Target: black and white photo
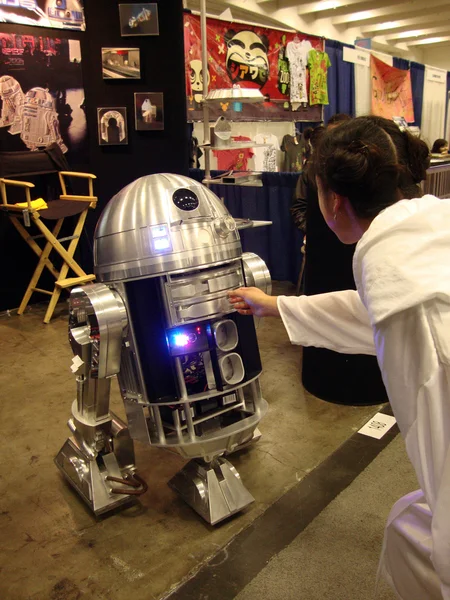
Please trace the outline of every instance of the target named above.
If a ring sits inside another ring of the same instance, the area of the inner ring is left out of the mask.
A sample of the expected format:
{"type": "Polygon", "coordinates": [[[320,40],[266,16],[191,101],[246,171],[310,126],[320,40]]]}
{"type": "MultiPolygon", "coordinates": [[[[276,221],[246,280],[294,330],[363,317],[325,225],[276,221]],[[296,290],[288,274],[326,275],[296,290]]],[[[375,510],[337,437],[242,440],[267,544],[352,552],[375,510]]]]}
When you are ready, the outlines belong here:
{"type": "Polygon", "coordinates": [[[135,127],[137,131],[164,130],[164,118],[163,93],[145,92],[135,93],[135,127]]]}
{"type": "Polygon", "coordinates": [[[124,145],[128,144],[127,115],[126,107],[106,108],[97,108],[97,110],[99,145],[103,146],[120,145],[124,145]]]}

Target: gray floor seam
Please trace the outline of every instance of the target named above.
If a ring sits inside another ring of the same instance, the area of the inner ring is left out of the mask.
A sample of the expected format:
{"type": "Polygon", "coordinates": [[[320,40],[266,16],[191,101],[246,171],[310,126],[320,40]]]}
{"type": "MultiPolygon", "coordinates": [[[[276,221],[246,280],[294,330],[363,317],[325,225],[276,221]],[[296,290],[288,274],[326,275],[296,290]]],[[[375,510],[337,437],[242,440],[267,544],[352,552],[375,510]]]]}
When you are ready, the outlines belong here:
{"type": "MultiPolygon", "coordinates": [[[[351,484],[398,434],[398,429],[395,425],[382,439],[378,440],[355,433],[332,454],[291,488],[276,501],[261,515],[198,569],[193,576],[185,580],[174,590],[164,596],[164,600],[189,600],[210,599],[231,600],[266,567],[272,558],[284,549],[343,491],[351,484]],[[216,560],[224,553],[226,560],[216,560]],[[216,595],[220,588],[220,596],[216,595]]],[[[392,414],[390,407],[386,406],[381,412],[392,414]]]]}

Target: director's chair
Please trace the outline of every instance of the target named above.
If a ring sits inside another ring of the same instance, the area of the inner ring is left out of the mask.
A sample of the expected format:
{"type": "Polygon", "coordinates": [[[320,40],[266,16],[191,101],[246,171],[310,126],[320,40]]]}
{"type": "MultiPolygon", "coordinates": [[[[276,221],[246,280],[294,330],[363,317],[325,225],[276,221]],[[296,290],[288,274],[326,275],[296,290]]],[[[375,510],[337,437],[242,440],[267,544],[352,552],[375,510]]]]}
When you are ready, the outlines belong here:
{"type": "MultiPolygon", "coordinates": [[[[95,275],[86,273],[74,259],[74,254],[81,236],[89,208],[95,208],[97,199],[93,192],[93,181],[96,177],[92,174],[55,169],[55,163],[51,161],[49,170],[44,171],[40,170],[16,175],[39,175],[57,172],[62,193],[54,200],[32,200],[31,191],[35,186],[32,182],[6,178],[0,178],[0,191],[2,200],[1,209],[6,212],[17,231],[39,258],[38,263],[18,310],[19,316],[24,312],[34,292],[44,293],[51,297],[44,319],[44,323],[49,323],[61,294],[62,290],[94,281],[95,275]],[[87,179],[88,195],[68,194],[66,178],[87,179]],[[55,284],[52,291],[39,288],[38,284],[45,267],[49,270],[55,279],[55,284]],[[66,218],[77,217],[72,235],[57,239],[66,218]],[[25,203],[10,203],[8,197],[13,188],[18,189],[25,193],[25,203]],[[49,258],[54,249],[64,261],[59,270],[49,258]],[[46,244],[42,247],[35,241],[43,238],[46,244]],[[32,225],[38,230],[37,235],[31,235],[32,225]],[[54,221],[53,227],[45,225],[44,221],[54,221]],[[76,277],[68,277],[69,270],[73,271],[76,277]],[[67,249],[61,244],[66,241],[70,242],[67,249]]],[[[39,152],[27,153],[26,161],[29,162],[33,155],[38,155],[39,152]]],[[[4,154],[23,154],[21,153],[0,153],[0,162],[4,154]]],[[[40,158],[46,160],[49,156],[40,158]]],[[[64,164],[65,160],[58,164],[64,164]]]]}

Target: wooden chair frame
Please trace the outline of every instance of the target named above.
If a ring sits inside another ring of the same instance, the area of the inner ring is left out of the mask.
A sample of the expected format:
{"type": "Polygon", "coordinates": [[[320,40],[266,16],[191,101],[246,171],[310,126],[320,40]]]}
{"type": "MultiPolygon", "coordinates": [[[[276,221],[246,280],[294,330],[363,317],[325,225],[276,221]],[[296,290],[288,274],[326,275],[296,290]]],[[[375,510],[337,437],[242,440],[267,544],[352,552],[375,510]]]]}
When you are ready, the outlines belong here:
{"type": "Polygon", "coordinates": [[[52,231],[43,222],[41,217],[45,218],[45,210],[40,211],[31,205],[31,190],[36,186],[29,182],[0,178],[0,190],[2,201],[1,208],[7,212],[15,228],[26,242],[39,258],[38,264],[31,279],[18,310],[19,315],[23,314],[34,292],[39,292],[51,296],[50,301],[44,319],[44,323],[49,323],[61,294],[62,289],[84,284],[95,280],[95,274],[86,274],[74,259],[74,254],[83,230],[89,208],[95,208],[98,199],[93,192],[93,180],[97,178],[94,174],[66,171],[58,171],[62,193],[58,199],[73,202],[83,202],[85,206],[84,210],[77,214],[78,218],[72,235],[58,240],[58,236],[64,221],[65,216],[57,219],[52,231]],[[65,178],[70,177],[87,179],[88,185],[88,195],[68,195],[65,178]],[[8,185],[22,188],[25,193],[27,208],[8,203],[7,191],[8,185]],[[45,290],[37,287],[40,277],[46,267],[56,280],[53,291],[45,290]],[[63,264],[59,272],[48,257],[53,249],[63,258],[63,264]],[[41,233],[36,236],[31,236],[26,228],[30,226],[32,221],[41,233]],[[47,241],[43,248],[37,244],[35,240],[42,237],[47,241]],[[75,273],[76,277],[68,278],[69,268],[75,273]],[[70,240],[69,246],[66,250],[61,242],[70,240]]]}

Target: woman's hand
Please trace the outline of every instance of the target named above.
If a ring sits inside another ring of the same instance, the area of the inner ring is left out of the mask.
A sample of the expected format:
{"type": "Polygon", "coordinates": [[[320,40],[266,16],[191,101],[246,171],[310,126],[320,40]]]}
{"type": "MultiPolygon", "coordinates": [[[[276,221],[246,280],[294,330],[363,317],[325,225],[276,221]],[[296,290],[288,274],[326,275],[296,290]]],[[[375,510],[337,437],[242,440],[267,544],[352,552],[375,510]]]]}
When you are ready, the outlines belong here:
{"type": "Polygon", "coordinates": [[[228,292],[230,302],[240,315],[253,315],[258,317],[275,316],[279,316],[280,315],[277,304],[277,298],[266,294],[256,287],[247,287],[228,292]]]}

